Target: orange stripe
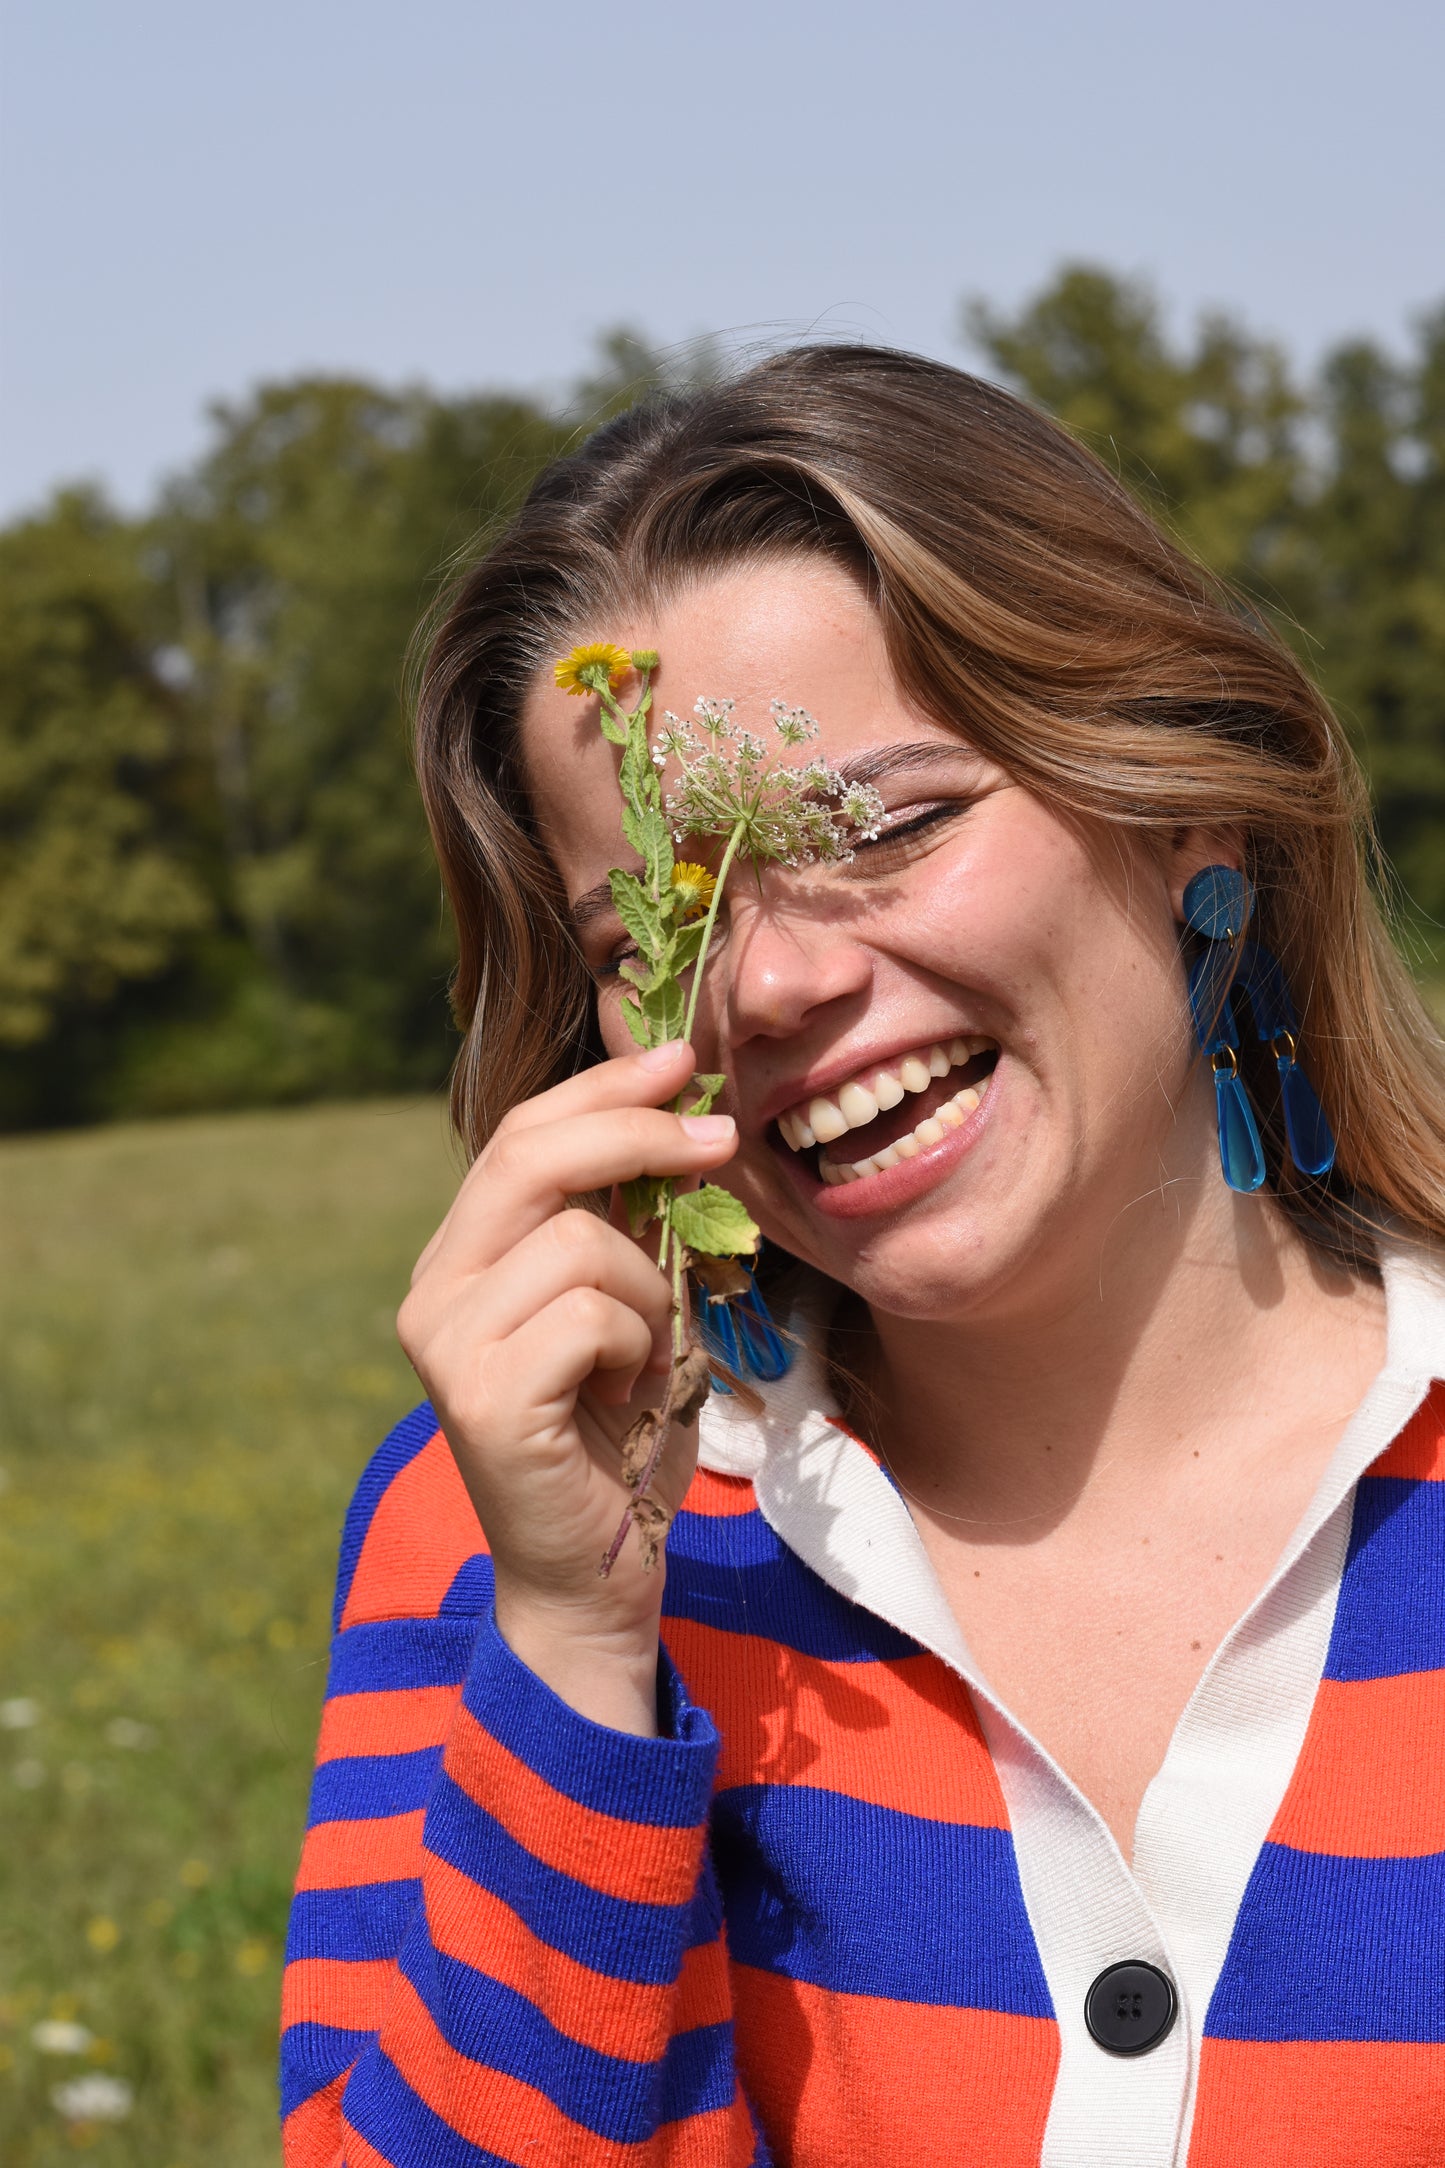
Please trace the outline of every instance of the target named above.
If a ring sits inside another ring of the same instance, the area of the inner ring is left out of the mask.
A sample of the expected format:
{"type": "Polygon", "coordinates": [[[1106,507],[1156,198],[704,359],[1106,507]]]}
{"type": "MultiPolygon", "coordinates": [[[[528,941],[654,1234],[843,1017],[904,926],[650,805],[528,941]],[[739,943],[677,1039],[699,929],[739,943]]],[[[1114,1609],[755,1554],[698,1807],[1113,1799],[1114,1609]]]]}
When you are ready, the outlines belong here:
{"type": "Polygon", "coordinates": [[[282,2124],[283,2168],[343,2168],[343,2120],[340,2113],[340,2099],[350,2074],[349,2070],[340,2074],[319,2091],[293,2109],[282,2124]]]}
{"type": "Polygon", "coordinates": [[[756,1501],[751,1480],[699,1467],[696,1471],[683,1500],[681,1511],[709,1516],[736,1516],[746,1514],[756,1509],[756,1501]]]}
{"type": "Polygon", "coordinates": [[[299,1890],[353,1887],[417,1877],[421,1872],[421,1843],[424,1809],[396,1816],[318,1824],[306,1833],[295,1888],[299,1890]]]}
{"type": "Polygon", "coordinates": [[[821,1787],[880,1806],[952,1824],[1007,1828],[1007,1811],[966,1685],[931,1654],[872,1663],[825,1662],[766,1640],[670,1616],[664,1622],[664,1638],[693,1698],[710,1712],[722,1736],[718,1788],[769,1782],[821,1787]]]}
{"type": "Polygon", "coordinates": [[[1441,1777],[1445,1748],[1445,1670],[1358,1681],[1322,1679],[1295,1773],[1269,1834],[1272,1841],[1306,1851],[1374,1858],[1416,1856],[1445,1851],[1445,1786],[1441,1777]]]}
{"type": "Polygon", "coordinates": [[[324,1704],[316,1759],[318,1764],[339,1758],[407,1753],[443,1744],[461,1689],[459,1685],[337,1695],[324,1704]]]}
{"type": "Polygon", "coordinates": [[[545,1781],[480,1725],[463,1705],[458,1710],[445,1756],[446,1772],[535,1857],[597,1891],[627,1901],[669,1905],[682,1904],[693,1893],[703,1838],[702,1828],[676,1829],[629,1822],[573,1802],[545,1781]]]}
{"type": "Polygon", "coordinates": [[[378,2031],[395,1968],[390,1960],[293,1959],[283,1974],[282,2029],[303,2022],[371,2032],[378,2031]]]}
{"type": "Polygon", "coordinates": [[[1327,2042],[1252,2043],[1205,2039],[1202,2045],[1197,2109],[1188,2163],[1193,2168],[1351,2168],[1438,2168],[1445,2155],[1445,2046],[1430,2044],[1327,2042]]]}
{"type": "Polygon", "coordinates": [[[435,1948],[525,1996],[558,2030],[590,2048],[614,2057],[650,2062],[663,2052],[670,2028],[675,1989],[610,1979],[541,1941],[507,1905],[446,1862],[427,1857],[427,1919],[435,1948]]]}
{"type": "Polygon", "coordinates": [[[662,2054],[670,2033],[729,2021],[731,1994],[725,1945],[720,1939],[688,1949],[674,1986],[654,1986],[618,1980],[596,1971],[537,1938],[512,1909],[447,1862],[427,1854],[427,1921],[435,1948],[525,1996],[561,2032],[599,2052],[623,2059],[650,2061],[662,2054]]]}
{"type": "Polygon", "coordinates": [[[1445,1386],[1437,1383],[1424,1403],[1385,1454],[1366,1471],[1370,1477],[1391,1477],[1433,1481],[1445,1480],[1445,1386]]]}
{"type": "Polygon", "coordinates": [[[739,2065],[743,2087],[757,2109],[777,2159],[795,2164],[866,2164],[868,2168],[915,2168],[945,2157],[996,2168],[1037,2168],[1060,2054],[1054,2021],[840,1994],[737,1964],[733,1968],[739,2065]]]}
{"type": "MultiPolygon", "coordinates": [[[[507,2158],[553,2168],[658,2168],[659,2146],[656,2138],[624,2143],[600,2137],[562,2112],[538,2089],[463,2056],[449,2046],[409,1981],[399,1974],[397,1992],[382,2046],[401,2075],[424,2102],[462,2138],[507,2158]]],[[[739,2156],[721,2146],[737,2121],[738,2101],[731,2107],[688,2119],[693,2128],[674,2126],[677,2148],[663,2156],[678,2168],[710,2168],[739,2156]],[[708,2141],[700,2145],[698,2125],[712,2126],[708,2141]]]]}
{"type": "MultiPolygon", "coordinates": [[[[342,2151],[336,2162],[329,2168],[395,2168],[395,2164],[373,2147],[344,2117],[342,2123],[342,2151]]],[[[538,2168],[544,2168],[539,2161],[538,2168]]]]}
{"type": "Polygon", "coordinates": [[[485,1538],[446,1441],[439,1432],[392,1481],[377,1506],[364,1539],[342,1619],[343,1629],[364,1619],[435,1616],[458,1571],[469,1558],[487,1550],[485,1538]]]}

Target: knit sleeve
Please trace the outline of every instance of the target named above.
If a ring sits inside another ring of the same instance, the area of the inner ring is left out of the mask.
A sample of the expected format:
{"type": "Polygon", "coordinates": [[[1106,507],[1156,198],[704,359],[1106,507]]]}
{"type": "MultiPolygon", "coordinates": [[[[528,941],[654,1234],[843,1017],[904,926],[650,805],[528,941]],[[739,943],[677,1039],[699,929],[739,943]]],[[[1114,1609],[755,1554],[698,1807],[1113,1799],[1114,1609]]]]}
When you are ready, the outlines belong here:
{"type": "MultiPolygon", "coordinates": [[[[663,1654],[658,1678],[663,1737],[644,1740],[587,1722],[517,1660],[497,1631],[489,1603],[465,1617],[441,1602],[432,1616],[343,1619],[336,1636],[307,1832],[293,1905],[283,2006],[283,2124],[285,2168],[394,2168],[422,2160],[442,2168],[755,2168],[767,2158],[735,2078],[727,1958],[705,1839],[718,1736],[663,1654]]],[[[489,1562],[478,1555],[452,1581],[489,1598],[489,1562]]]]}

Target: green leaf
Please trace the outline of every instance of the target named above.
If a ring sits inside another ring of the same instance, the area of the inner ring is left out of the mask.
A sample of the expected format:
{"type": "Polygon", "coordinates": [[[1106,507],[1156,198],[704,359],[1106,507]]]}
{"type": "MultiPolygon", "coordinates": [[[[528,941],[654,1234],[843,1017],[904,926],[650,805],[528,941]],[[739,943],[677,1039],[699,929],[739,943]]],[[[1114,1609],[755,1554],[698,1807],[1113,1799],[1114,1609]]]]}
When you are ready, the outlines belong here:
{"type": "Polygon", "coordinates": [[[723,1256],[755,1253],[761,1232],[738,1199],[717,1185],[705,1185],[698,1190],[677,1195],[672,1204],[672,1225],[677,1235],[692,1250],[706,1255],[723,1256]]]}
{"type": "Polygon", "coordinates": [[[639,1009],[658,1036],[653,1043],[662,1044],[682,1036],[685,1013],[685,1004],[682,988],[670,976],[660,986],[643,988],[639,997],[639,1009]]]}
{"type": "Polygon", "coordinates": [[[690,1114],[705,1114],[710,1112],[716,1099],[725,1085],[726,1077],[721,1073],[699,1073],[694,1074],[689,1088],[698,1095],[683,1111],[690,1114]]]}
{"type": "Polygon", "coordinates": [[[599,722],[604,737],[614,744],[626,746],[627,741],[627,733],[624,727],[611,716],[604,705],[600,711],[599,722]]]}
{"type": "Polygon", "coordinates": [[[624,1020],[635,1042],[643,1048],[650,1048],[653,1044],[665,1042],[655,1040],[652,1027],[644,1015],[639,1003],[630,996],[621,1002],[621,1009],[624,1020]]]}
{"type": "Polygon", "coordinates": [[[649,1225],[660,1219],[664,1203],[671,1185],[671,1178],[646,1176],[620,1185],[631,1233],[635,1236],[641,1235],[649,1225]]]}
{"type": "Polygon", "coordinates": [[[612,869],[609,878],[614,904],[627,932],[644,954],[651,958],[660,955],[665,948],[664,913],[653,901],[635,876],[619,869],[612,869]]]}

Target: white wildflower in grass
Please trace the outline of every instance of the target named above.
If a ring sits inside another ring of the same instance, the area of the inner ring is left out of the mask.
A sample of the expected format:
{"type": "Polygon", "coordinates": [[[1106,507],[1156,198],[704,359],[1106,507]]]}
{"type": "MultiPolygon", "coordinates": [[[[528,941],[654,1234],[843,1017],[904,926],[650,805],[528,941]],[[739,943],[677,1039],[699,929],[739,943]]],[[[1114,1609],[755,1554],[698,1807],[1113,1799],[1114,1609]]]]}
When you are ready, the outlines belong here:
{"type": "Polygon", "coordinates": [[[72,2020],[52,2018],[38,2022],[32,2027],[30,2036],[32,2045],[42,2054],[55,2055],[81,2055],[92,2045],[93,2035],[84,2025],[72,2020]]]}
{"type": "Polygon", "coordinates": [[[11,1730],[20,1730],[33,1727],[40,1720],[41,1712],[38,1702],[28,1697],[13,1697],[0,1702],[0,1728],[11,1730]]]}
{"type": "Polygon", "coordinates": [[[52,2087],[50,2097],[57,2111],[69,2121],[79,2123],[119,2122],[129,2117],[134,2105],[134,2090],[126,2080],[95,2071],[52,2087]]]}
{"type": "MultiPolygon", "coordinates": [[[[771,705],[772,740],[733,723],[734,700],[702,697],[686,722],[668,710],[654,744],[648,742],[655,652],[634,652],[629,661],[641,684],[630,711],[618,703],[622,651],[607,642],[577,648],[555,665],[556,684],[566,692],[598,697],[602,734],[622,751],[619,773],[624,837],[642,862],[638,874],[614,867],[609,875],[613,901],[634,950],[618,969],[632,990],[621,1003],[624,1019],[638,1045],[652,1047],[692,1036],[705,966],[729,874],[741,855],[759,877],[768,863],[795,868],[849,861],[854,840],[876,834],[885,810],[872,786],[852,784],[818,755],[796,765],[775,757],[810,743],[819,727],[808,711],[776,699],[771,705]],[[676,863],[674,844],[711,841],[723,846],[716,874],[699,863],[676,863]],[[662,773],[672,762],[679,772],[664,797],[662,773]]],[[[633,1498],[599,1571],[609,1573],[633,1524],[639,1529],[645,1567],[655,1567],[670,1516],[648,1493],[672,1423],[690,1421],[710,1387],[710,1364],[703,1349],[688,1339],[682,1282],[695,1257],[732,1259],[756,1252],[760,1232],[737,1198],[716,1184],[679,1194],[671,1179],[648,1178],[623,1186],[633,1233],[658,1226],[658,1264],[672,1275],[674,1363],[661,1407],[638,1418],[623,1443],[623,1469],[633,1498]]],[[[721,1074],[697,1074],[675,1104],[679,1112],[709,1112],[727,1081],[721,1074]]],[[[750,1285],[744,1273],[731,1268],[740,1289],[750,1285]]]]}
{"type": "Polygon", "coordinates": [[[127,1750],[145,1750],[154,1744],[157,1736],[154,1727],[126,1716],[117,1716],[109,1721],[105,1727],[105,1738],[110,1745],[127,1750]]]}

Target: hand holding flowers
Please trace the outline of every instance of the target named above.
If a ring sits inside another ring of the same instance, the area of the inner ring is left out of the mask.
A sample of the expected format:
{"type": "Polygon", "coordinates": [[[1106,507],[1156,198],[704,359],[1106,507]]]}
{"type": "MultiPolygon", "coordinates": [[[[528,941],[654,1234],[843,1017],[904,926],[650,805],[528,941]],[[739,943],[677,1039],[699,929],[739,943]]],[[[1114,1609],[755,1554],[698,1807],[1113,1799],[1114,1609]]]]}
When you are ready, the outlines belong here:
{"type": "MultiPolygon", "coordinates": [[[[619,967],[632,989],[621,1008],[632,1037],[645,1049],[692,1037],[706,962],[730,875],[740,857],[748,858],[757,878],[769,863],[792,867],[846,862],[856,839],[876,835],[884,810],[876,790],[847,780],[817,754],[798,764],[779,762],[763,737],[732,723],[732,700],[698,699],[693,721],[667,714],[655,746],[648,740],[656,653],[600,643],[575,648],[555,666],[556,684],[569,693],[598,696],[602,732],[620,751],[623,835],[642,863],[638,873],[614,867],[608,875],[615,907],[636,953],[619,967]],[[716,875],[694,861],[677,862],[673,845],[688,841],[722,844],[716,875]],[[634,706],[623,709],[617,691],[634,671],[640,682],[634,706]],[[675,761],[679,779],[665,796],[661,775],[675,761]]],[[[624,1198],[634,1235],[658,1226],[658,1262],[672,1280],[673,1365],[662,1405],[638,1418],[624,1441],[624,1474],[633,1498],[598,1571],[609,1574],[632,1524],[638,1527],[646,1566],[656,1566],[670,1516],[649,1492],[672,1423],[692,1420],[710,1388],[710,1359],[689,1333],[682,1286],[689,1264],[754,1254],[760,1233],[740,1202],[717,1184],[679,1192],[673,1179],[651,1177],[625,1185],[624,1198]]],[[[780,751],[800,749],[817,735],[817,724],[803,709],[774,700],[771,725],[780,751]]],[[[727,1081],[721,1073],[698,1073],[676,1103],[678,1113],[707,1113],[727,1081]]],[[[748,1283],[737,1271],[735,1292],[748,1283]]]]}

